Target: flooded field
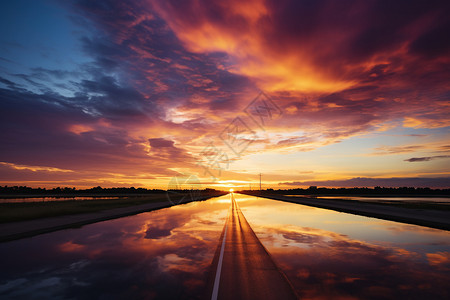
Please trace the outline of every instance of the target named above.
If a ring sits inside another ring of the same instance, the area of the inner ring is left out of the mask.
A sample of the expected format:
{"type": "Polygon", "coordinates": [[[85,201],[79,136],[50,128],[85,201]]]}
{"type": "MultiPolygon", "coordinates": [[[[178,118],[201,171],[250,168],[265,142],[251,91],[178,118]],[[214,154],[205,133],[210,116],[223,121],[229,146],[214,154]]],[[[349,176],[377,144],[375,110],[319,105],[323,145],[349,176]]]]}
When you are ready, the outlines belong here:
{"type": "Polygon", "coordinates": [[[127,197],[109,196],[82,196],[64,197],[60,197],[50,196],[48,197],[31,197],[9,198],[2,198],[0,199],[0,203],[26,203],[39,202],[62,201],[72,201],[77,200],[75,201],[92,200],[109,200],[122,199],[127,197]]]}
{"type": "Polygon", "coordinates": [[[343,196],[318,196],[292,195],[284,195],[290,197],[303,197],[315,199],[327,199],[350,200],[362,201],[373,202],[403,202],[422,203],[420,202],[427,203],[431,203],[450,204],[450,197],[377,197],[343,196]]]}
{"type": "MultiPolygon", "coordinates": [[[[81,228],[59,231],[26,239],[0,244],[0,258],[2,269],[0,276],[0,299],[115,299],[119,298],[178,299],[198,299],[206,297],[204,292],[214,254],[216,250],[230,203],[230,196],[226,195],[206,201],[177,206],[114,220],[88,225],[81,228]]],[[[450,277],[450,232],[353,215],[295,204],[236,194],[236,201],[255,232],[280,268],[287,276],[302,299],[424,299],[448,299],[450,291],[448,284],[450,277]]]]}
{"type": "Polygon", "coordinates": [[[450,278],[450,232],[446,231],[359,216],[317,208],[246,196],[237,196],[242,211],[258,236],[280,267],[286,274],[302,298],[311,299],[394,299],[402,298],[419,299],[430,297],[436,299],[446,299],[449,295],[450,289],[446,283],[450,278]]]}

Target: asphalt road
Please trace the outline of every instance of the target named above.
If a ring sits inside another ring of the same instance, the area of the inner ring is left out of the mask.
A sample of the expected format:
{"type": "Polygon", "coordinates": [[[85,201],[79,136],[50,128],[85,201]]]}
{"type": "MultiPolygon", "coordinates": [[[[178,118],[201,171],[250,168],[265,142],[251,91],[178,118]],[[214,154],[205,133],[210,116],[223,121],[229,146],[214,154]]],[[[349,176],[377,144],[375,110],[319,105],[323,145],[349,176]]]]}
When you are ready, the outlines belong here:
{"type": "Polygon", "coordinates": [[[213,270],[210,282],[209,291],[210,299],[231,299],[235,300],[240,299],[282,299],[286,300],[291,299],[298,299],[287,278],[276,265],[270,255],[261,243],[248,223],[235,200],[233,193],[230,193],[231,205],[216,254],[213,263],[213,270]]]}

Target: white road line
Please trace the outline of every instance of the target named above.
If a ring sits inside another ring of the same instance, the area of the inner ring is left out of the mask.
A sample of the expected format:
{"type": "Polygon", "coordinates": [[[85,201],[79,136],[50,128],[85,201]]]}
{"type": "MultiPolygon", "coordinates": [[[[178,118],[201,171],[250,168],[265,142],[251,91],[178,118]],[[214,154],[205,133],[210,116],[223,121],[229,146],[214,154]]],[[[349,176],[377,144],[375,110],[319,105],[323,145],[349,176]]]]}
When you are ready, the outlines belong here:
{"type": "Polygon", "coordinates": [[[228,220],[229,214],[232,209],[233,202],[232,204],[231,202],[231,206],[228,214],[224,232],[224,235],[221,247],[218,264],[214,283],[212,296],[211,300],[217,300],[218,296],[219,285],[221,272],[223,260],[224,251],[226,242],[227,231],[228,225],[228,220]]]}

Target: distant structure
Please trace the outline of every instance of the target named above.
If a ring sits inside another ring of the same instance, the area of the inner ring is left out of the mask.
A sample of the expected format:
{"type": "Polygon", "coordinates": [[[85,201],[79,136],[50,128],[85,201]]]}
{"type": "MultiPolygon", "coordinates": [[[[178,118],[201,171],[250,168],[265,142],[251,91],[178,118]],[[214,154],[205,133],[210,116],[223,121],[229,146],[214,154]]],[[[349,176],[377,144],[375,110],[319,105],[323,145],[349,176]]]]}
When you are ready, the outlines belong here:
{"type": "Polygon", "coordinates": [[[260,180],[260,185],[259,183],[260,187],[260,192],[262,190],[261,185],[261,178],[262,174],[261,173],[259,174],[260,180]]]}

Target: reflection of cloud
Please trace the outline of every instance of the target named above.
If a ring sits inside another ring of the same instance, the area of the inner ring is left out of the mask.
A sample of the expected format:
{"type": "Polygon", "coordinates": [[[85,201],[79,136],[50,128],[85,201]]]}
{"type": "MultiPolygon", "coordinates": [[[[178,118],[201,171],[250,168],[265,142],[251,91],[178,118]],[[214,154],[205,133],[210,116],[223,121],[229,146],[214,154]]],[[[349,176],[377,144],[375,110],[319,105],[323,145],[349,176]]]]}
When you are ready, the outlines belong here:
{"type": "Polygon", "coordinates": [[[450,253],[448,252],[439,252],[435,253],[427,253],[426,255],[429,262],[431,266],[437,266],[447,270],[450,270],[450,253]]]}
{"type": "Polygon", "coordinates": [[[80,251],[84,249],[86,247],[83,245],[77,244],[72,241],[69,241],[60,245],[59,246],[61,251],[66,252],[80,251]]]}
{"type": "MultiPolygon", "coordinates": [[[[445,241],[444,235],[445,237],[446,233],[446,232],[441,230],[422,226],[419,226],[395,222],[390,226],[386,227],[389,231],[394,232],[398,234],[402,234],[402,233],[414,231],[415,232],[420,232],[426,234],[430,234],[442,236],[445,241]]],[[[450,245],[450,242],[446,242],[442,241],[444,242],[439,242],[440,244],[445,245],[447,244],[450,245]]]]}
{"type": "Polygon", "coordinates": [[[162,272],[168,272],[176,270],[177,271],[181,271],[191,273],[195,273],[196,269],[196,261],[194,260],[184,258],[179,256],[175,254],[168,254],[161,257],[158,257],[158,262],[162,272]]]}
{"type": "Polygon", "coordinates": [[[323,239],[323,237],[319,235],[307,234],[300,233],[296,232],[291,232],[287,233],[284,233],[283,236],[284,238],[295,241],[295,242],[302,243],[310,244],[317,243],[321,242],[323,239]]]}
{"type": "MultiPolygon", "coordinates": [[[[358,299],[384,298],[388,299],[409,298],[424,298],[428,297],[445,298],[447,277],[445,269],[430,268],[423,263],[423,259],[421,254],[401,248],[390,248],[352,239],[335,233],[319,229],[295,227],[283,228],[269,226],[260,227],[257,231],[263,230],[267,235],[261,235],[262,241],[268,250],[293,284],[301,298],[312,299],[352,299],[356,294],[358,299]],[[302,243],[302,247],[291,241],[302,243]]],[[[440,252],[426,255],[431,265],[448,265],[450,257],[448,252],[440,252]]]]}
{"type": "Polygon", "coordinates": [[[12,281],[7,281],[4,283],[0,284],[0,293],[4,293],[12,290],[24,284],[27,280],[23,278],[18,278],[20,279],[10,280],[12,281]]]}
{"type": "Polygon", "coordinates": [[[128,217],[88,225],[75,230],[66,230],[0,245],[0,254],[3,259],[0,275],[0,282],[10,283],[6,286],[0,286],[8,290],[9,296],[22,299],[30,298],[30,295],[40,298],[76,299],[87,298],[98,299],[102,298],[115,299],[119,298],[142,299],[178,299],[182,294],[187,299],[194,299],[202,295],[206,284],[205,276],[211,263],[223,226],[222,222],[209,223],[208,227],[196,220],[210,219],[211,214],[216,217],[212,220],[222,220],[225,216],[229,203],[223,204],[219,202],[209,201],[174,207],[128,217]],[[146,229],[172,230],[172,234],[162,239],[147,239],[146,229]],[[59,278],[58,286],[46,289],[44,294],[40,287],[53,282],[50,278],[59,278]],[[11,278],[25,278],[19,281],[11,281],[11,278]]]}
{"type": "Polygon", "coordinates": [[[164,237],[170,236],[171,234],[171,230],[167,229],[163,229],[151,227],[149,225],[149,227],[146,232],[145,238],[150,239],[158,239],[164,237]]]}

